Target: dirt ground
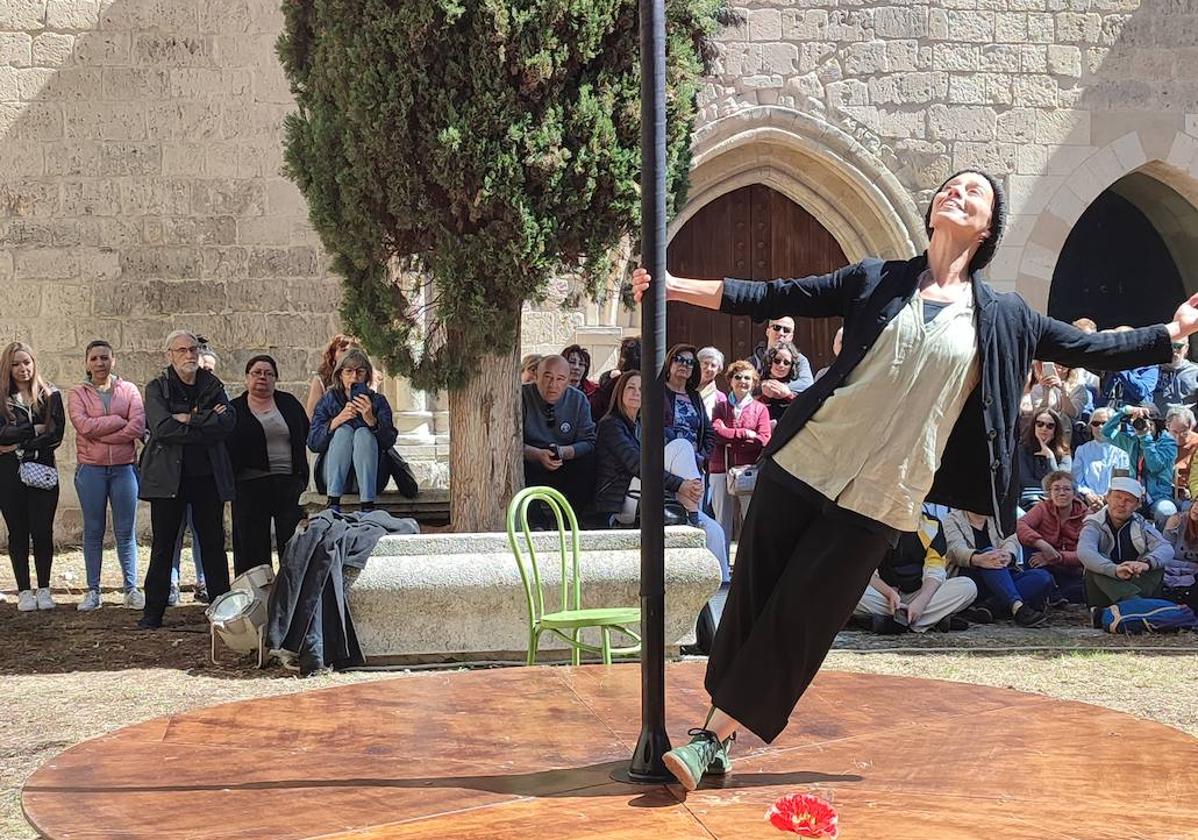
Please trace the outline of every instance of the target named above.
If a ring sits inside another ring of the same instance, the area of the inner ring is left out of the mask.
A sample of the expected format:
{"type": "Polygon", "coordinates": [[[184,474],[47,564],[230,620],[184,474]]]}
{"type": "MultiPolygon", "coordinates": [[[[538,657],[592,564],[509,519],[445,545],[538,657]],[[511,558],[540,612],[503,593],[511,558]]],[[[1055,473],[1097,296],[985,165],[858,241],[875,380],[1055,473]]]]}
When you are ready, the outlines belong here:
{"type": "MultiPolygon", "coordinates": [[[[52,612],[20,614],[15,608],[10,570],[0,572],[0,587],[10,595],[8,603],[0,604],[0,720],[0,840],[23,840],[37,836],[24,821],[19,802],[20,785],[38,766],[75,743],[142,720],[219,703],[383,678],[420,679],[420,672],[353,672],[300,679],[279,669],[257,670],[251,660],[223,651],[220,665],[210,663],[204,610],[185,592],[182,605],[168,611],[165,627],[155,634],[135,631],[137,613],[119,608],[119,592],[106,591],[104,609],[90,613],[76,612],[83,572],[80,552],[66,552],[56,560],[54,584],[61,606],[52,612]]],[[[1004,687],[1097,704],[1162,722],[1198,736],[1198,634],[1119,639],[1087,628],[1081,610],[1053,614],[1053,626],[1032,632],[1002,624],[976,628],[960,633],[878,637],[856,632],[843,632],[827,662],[828,668],[944,679],[1004,687]]],[[[120,581],[114,557],[106,551],[104,584],[113,587],[120,581]]],[[[191,565],[184,558],[184,585],[191,583],[191,565]]]]}

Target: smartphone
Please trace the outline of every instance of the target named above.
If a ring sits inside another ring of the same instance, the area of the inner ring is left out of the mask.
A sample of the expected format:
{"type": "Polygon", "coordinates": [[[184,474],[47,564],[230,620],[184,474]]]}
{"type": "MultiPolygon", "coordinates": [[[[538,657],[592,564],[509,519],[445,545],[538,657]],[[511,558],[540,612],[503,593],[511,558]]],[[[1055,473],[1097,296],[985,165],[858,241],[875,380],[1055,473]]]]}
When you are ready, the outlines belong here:
{"type": "Polygon", "coordinates": [[[1050,362],[1045,362],[1042,366],[1042,378],[1054,377],[1058,377],[1057,369],[1054,363],[1050,362]]]}
{"type": "Polygon", "coordinates": [[[362,383],[355,383],[351,386],[350,395],[351,401],[360,396],[366,396],[368,393],[368,388],[366,384],[362,383]]]}
{"type": "Polygon", "coordinates": [[[893,616],[894,621],[901,626],[909,626],[909,618],[906,604],[900,604],[896,609],[893,616]]]}
{"type": "Polygon", "coordinates": [[[548,448],[551,453],[552,457],[556,460],[561,460],[558,444],[554,443],[549,444],[548,448]]]}

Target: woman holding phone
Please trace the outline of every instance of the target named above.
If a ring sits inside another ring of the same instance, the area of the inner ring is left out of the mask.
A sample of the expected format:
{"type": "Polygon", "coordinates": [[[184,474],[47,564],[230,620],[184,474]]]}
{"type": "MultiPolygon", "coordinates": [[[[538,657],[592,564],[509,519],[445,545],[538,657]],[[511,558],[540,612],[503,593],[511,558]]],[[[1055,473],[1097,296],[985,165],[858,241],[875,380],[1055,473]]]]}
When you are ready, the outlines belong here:
{"type": "MultiPolygon", "coordinates": [[[[843,350],[823,377],[797,396],[774,429],[745,519],[726,606],[709,658],[705,684],[712,702],[706,722],[691,731],[693,740],[668,752],[663,760],[685,788],[694,789],[707,772],[727,772],[730,737],[743,725],[768,743],[777,738],[898,533],[917,530],[925,500],[996,517],[1000,537],[1013,534],[1019,479],[1012,467],[1018,440],[1019,403],[1034,359],[1109,370],[1169,361],[1172,342],[1198,331],[1198,294],[1181,304],[1172,322],[1118,334],[1089,334],[1035,311],[1019,295],[996,293],[978,273],[993,257],[1005,223],[1005,200],[999,183],[987,173],[965,169],[937,188],[924,219],[930,242],[926,252],[907,261],[869,259],[823,276],[767,282],[664,277],[665,298],[761,321],[787,316],[844,318],[843,350]]],[[[653,281],[643,267],[632,274],[633,295],[639,301],[653,281]]]]}
{"type": "Polygon", "coordinates": [[[327,484],[328,507],[340,512],[341,497],[348,489],[351,471],[356,480],[362,511],[373,510],[378,493],[384,488],[389,475],[381,463],[398,437],[392,421],[392,410],[385,397],[366,385],[373,381],[374,369],[367,355],[361,349],[351,348],[339,360],[333,372],[333,384],[317,404],[307,441],[308,447],[319,455],[315,468],[327,484]]]}

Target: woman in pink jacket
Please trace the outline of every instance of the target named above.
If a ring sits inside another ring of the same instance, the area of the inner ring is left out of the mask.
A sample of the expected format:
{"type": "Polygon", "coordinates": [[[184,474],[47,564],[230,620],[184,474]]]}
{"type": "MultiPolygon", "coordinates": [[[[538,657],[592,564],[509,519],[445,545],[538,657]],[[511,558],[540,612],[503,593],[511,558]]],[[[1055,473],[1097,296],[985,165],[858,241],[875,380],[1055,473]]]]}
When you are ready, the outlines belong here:
{"type": "Polygon", "coordinates": [[[755,464],[771,437],[772,429],[768,407],[753,397],[753,391],[759,385],[757,371],[750,362],[742,360],[731,363],[726,373],[730,388],[727,400],[715,403],[712,415],[712,423],[716,439],[709,461],[710,481],[713,511],[725,534],[726,549],[729,553],[734,521],[739,521],[742,512],[736,498],[728,492],[726,472],[731,467],[755,464]]]}
{"type": "Polygon", "coordinates": [[[145,414],[141,396],[136,386],[112,374],[115,359],[111,346],[104,340],[95,340],[86,347],[87,380],[69,392],[69,418],[76,431],[77,463],[75,483],[84,519],[84,554],[89,590],[77,608],[82,612],[101,607],[100,588],[101,562],[108,507],[111,503],[117,551],[123,574],[124,594],[123,607],[140,610],[144,608],[144,595],[137,585],[136,513],[138,494],[138,478],[136,470],[136,445],[145,430],[145,414]]]}

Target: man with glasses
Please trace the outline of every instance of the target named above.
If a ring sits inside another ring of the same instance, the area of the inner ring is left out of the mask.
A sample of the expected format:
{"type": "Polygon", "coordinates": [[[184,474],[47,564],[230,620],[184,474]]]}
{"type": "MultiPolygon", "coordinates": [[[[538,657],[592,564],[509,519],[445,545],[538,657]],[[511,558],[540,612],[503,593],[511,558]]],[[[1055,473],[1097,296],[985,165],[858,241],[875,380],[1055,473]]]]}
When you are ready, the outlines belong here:
{"type": "Polygon", "coordinates": [[[577,515],[590,505],[594,490],[594,451],[596,430],[586,395],[579,389],[569,387],[570,363],[561,355],[549,355],[538,365],[536,382],[522,386],[525,486],[551,486],[564,494],[577,515]]]}
{"type": "Polygon", "coordinates": [[[1091,440],[1076,449],[1072,464],[1072,474],[1075,480],[1077,493],[1092,511],[1097,511],[1103,506],[1111,478],[1116,474],[1129,475],[1130,461],[1128,452],[1106,440],[1102,429],[1114,412],[1108,408],[1099,408],[1094,411],[1089,422],[1091,440]]]}
{"type": "Polygon", "coordinates": [[[146,426],[149,436],[141,458],[139,497],[151,503],[152,539],[151,557],[145,583],[146,607],[137,627],[149,630],[160,628],[169,597],[173,549],[187,506],[191,506],[196,538],[199,542],[209,596],[214,599],[229,590],[228,563],[225,548],[224,503],[234,497],[234,476],[225,441],[237,422],[220,379],[199,365],[200,345],[194,333],[178,329],[169,334],[165,343],[167,366],[159,376],[147,384],[145,396],[146,426]]]}
{"type": "Polygon", "coordinates": [[[757,345],[750,360],[762,380],[762,397],[778,399],[786,399],[810,387],[814,380],[809,361],[800,352],[795,362],[795,376],[788,382],[766,379],[769,372],[769,351],[781,341],[795,343],[795,320],[788,316],[769,320],[765,328],[765,340],[757,345]]]}
{"type": "Polygon", "coordinates": [[[1170,363],[1158,366],[1159,375],[1156,387],[1153,393],[1153,401],[1162,415],[1166,415],[1172,406],[1191,405],[1195,402],[1195,396],[1198,391],[1198,365],[1188,360],[1189,340],[1172,341],[1172,359],[1170,363]]]}

